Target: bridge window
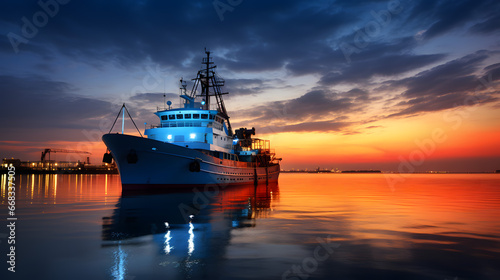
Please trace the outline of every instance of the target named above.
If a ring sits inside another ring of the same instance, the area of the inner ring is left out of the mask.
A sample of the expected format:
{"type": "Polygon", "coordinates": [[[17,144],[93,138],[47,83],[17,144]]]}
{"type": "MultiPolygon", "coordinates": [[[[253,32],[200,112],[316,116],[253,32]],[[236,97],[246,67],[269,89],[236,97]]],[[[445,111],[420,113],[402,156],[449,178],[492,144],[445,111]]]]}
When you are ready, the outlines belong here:
{"type": "Polygon", "coordinates": [[[184,114],[184,118],[187,119],[191,119],[191,114],[184,114]]]}
{"type": "Polygon", "coordinates": [[[199,119],[200,118],[200,114],[193,114],[193,119],[199,119]]]}
{"type": "Polygon", "coordinates": [[[170,114],[169,116],[168,114],[168,119],[171,120],[175,120],[175,115],[174,114],[170,114]]]}
{"type": "Polygon", "coordinates": [[[201,114],[201,119],[208,119],[208,114],[201,114]]]}
{"type": "Polygon", "coordinates": [[[183,114],[177,114],[176,117],[178,119],[183,119],[183,114]]]}
{"type": "Polygon", "coordinates": [[[214,119],[214,115],[210,114],[210,119],[213,120],[214,119]]]}
{"type": "Polygon", "coordinates": [[[167,118],[167,116],[166,115],[162,115],[161,118],[161,120],[166,120],[167,118]]]}

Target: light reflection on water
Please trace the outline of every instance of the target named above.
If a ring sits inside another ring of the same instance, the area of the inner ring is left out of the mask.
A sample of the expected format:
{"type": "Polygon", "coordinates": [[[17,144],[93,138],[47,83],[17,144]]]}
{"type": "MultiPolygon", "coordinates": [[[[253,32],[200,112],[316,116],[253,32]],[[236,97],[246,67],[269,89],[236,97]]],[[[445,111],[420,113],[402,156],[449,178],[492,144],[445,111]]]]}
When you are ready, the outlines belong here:
{"type": "MultiPolygon", "coordinates": [[[[446,174],[412,175],[391,188],[384,174],[281,174],[279,185],[220,189],[207,193],[202,190],[175,193],[122,195],[119,177],[115,175],[23,175],[17,177],[17,251],[19,266],[16,276],[28,279],[215,279],[432,279],[499,279],[500,243],[500,176],[496,174],[446,174]],[[326,252],[328,259],[319,259],[326,252]]],[[[0,216],[5,222],[6,208],[6,176],[1,176],[2,209],[0,216]]],[[[7,252],[6,242],[0,242],[1,252],[7,252]]]]}

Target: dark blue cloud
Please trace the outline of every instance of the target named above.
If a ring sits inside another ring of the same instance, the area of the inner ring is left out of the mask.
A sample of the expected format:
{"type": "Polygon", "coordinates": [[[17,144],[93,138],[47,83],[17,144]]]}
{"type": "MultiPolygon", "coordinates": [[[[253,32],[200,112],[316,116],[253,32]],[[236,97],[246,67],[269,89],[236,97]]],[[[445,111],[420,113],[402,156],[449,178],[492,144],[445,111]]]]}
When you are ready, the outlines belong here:
{"type": "Polygon", "coordinates": [[[267,79],[245,78],[234,78],[232,79],[225,79],[225,89],[230,90],[230,94],[225,98],[231,98],[236,96],[245,95],[256,95],[272,89],[280,88],[282,89],[288,86],[281,86],[283,83],[283,81],[276,79],[267,79]]]}
{"type": "Polygon", "coordinates": [[[358,60],[338,70],[328,73],[321,78],[320,82],[325,85],[333,85],[343,83],[369,83],[371,78],[378,77],[388,77],[400,74],[420,68],[436,62],[443,59],[445,55],[439,54],[427,55],[393,54],[395,55],[375,56],[365,60],[358,60]]]}
{"type": "Polygon", "coordinates": [[[363,103],[369,98],[368,93],[360,89],[356,89],[348,92],[342,93],[334,92],[323,89],[318,89],[309,92],[297,98],[284,101],[275,101],[253,108],[236,112],[230,112],[235,118],[244,117],[249,120],[243,123],[249,124],[262,123],[268,123],[268,127],[275,127],[274,132],[285,132],[281,130],[286,129],[286,131],[318,131],[320,126],[327,131],[333,131],[345,127],[349,124],[347,115],[361,111],[363,103]],[[306,123],[311,124],[308,129],[306,123]]]}
{"type": "Polygon", "coordinates": [[[456,59],[422,72],[412,77],[393,82],[393,86],[404,86],[408,89],[402,94],[406,97],[412,97],[438,95],[443,95],[456,92],[468,92],[473,91],[479,83],[478,79],[474,73],[479,69],[481,64],[489,57],[488,51],[479,51],[479,52],[456,59]]]}
{"type": "Polygon", "coordinates": [[[483,34],[492,33],[500,31],[500,11],[496,10],[493,15],[491,15],[488,17],[483,21],[472,26],[470,30],[474,33],[478,33],[483,34]]]}
{"type": "Polygon", "coordinates": [[[486,72],[482,79],[488,83],[490,83],[494,81],[500,80],[500,63],[495,63],[497,64],[493,64],[486,67],[484,69],[486,72]]]}
{"type": "Polygon", "coordinates": [[[440,2],[440,6],[435,10],[436,22],[431,25],[423,35],[427,38],[431,38],[442,34],[454,28],[462,26],[475,15],[475,13],[484,3],[490,1],[466,0],[464,1],[444,1],[440,2]]]}
{"type": "MultiPolygon", "coordinates": [[[[0,77],[0,91],[2,95],[2,103],[9,106],[2,106],[0,113],[0,119],[2,119],[2,131],[1,140],[34,139],[41,141],[55,140],[60,141],[76,141],[81,140],[82,134],[77,132],[99,129],[103,124],[101,120],[112,119],[111,107],[113,109],[112,103],[75,94],[78,90],[69,84],[62,82],[48,80],[42,77],[14,77],[5,75],[0,77]]],[[[106,123],[108,130],[111,125],[106,123]]]]}
{"type": "MultiPolygon", "coordinates": [[[[236,71],[240,70],[251,71],[280,68],[290,58],[301,54],[309,42],[321,40],[334,33],[337,28],[351,21],[348,15],[332,11],[331,5],[312,5],[303,1],[272,2],[262,1],[245,2],[224,13],[224,21],[221,21],[211,1],[178,1],[174,2],[156,1],[139,2],[129,1],[72,1],[59,8],[59,12],[47,23],[29,43],[19,45],[22,51],[42,52],[44,48],[29,48],[29,44],[39,44],[76,59],[88,59],[104,63],[115,62],[125,66],[143,61],[149,58],[163,65],[180,67],[183,60],[199,53],[205,47],[214,50],[227,50],[227,55],[219,59],[220,65],[236,71]]],[[[2,21],[11,26],[19,26],[8,31],[22,35],[22,16],[30,19],[41,8],[30,1],[26,1],[26,5],[2,5],[2,21]]],[[[9,43],[4,41],[2,51],[13,51],[4,45],[9,43]]],[[[189,66],[197,65],[197,59],[189,66]]]]}
{"type": "Polygon", "coordinates": [[[425,0],[415,2],[413,6],[405,24],[414,26],[416,29],[425,30],[423,35],[427,40],[447,33],[458,28],[465,27],[470,24],[474,24],[481,20],[483,22],[476,25],[470,30],[474,32],[490,32],[499,28],[493,25],[500,10],[500,2],[492,0],[471,0],[449,1],[443,0],[439,1],[425,0]]]}
{"type": "MultiPolygon", "coordinates": [[[[390,1],[325,1],[320,3],[308,1],[244,1],[224,13],[223,22],[211,1],[99,1],[95,0],[79,1],[74,0],[65,5],[59,5],[58,13],[48,21],[28,43],[19,45],[20,52],[33,52],[44,56],[49,60],[59,54],[95,65],[113,63],[126,67],[152,60],[165,67],[188,68],[199,67],[199,53],[206,47],[213,51],[221,68],[239,72],[274,70],[284,67],[296,75],[315,74],[345,68],[346,56],[338,46],[342,42],[353,44],[352,39],[356,31],[355,26],[362,27],[374,19],[372,13],[386,10],[390,1]]],[[[412,50],[417,44],[411,37],[418,30],[424,29],[426,38],[431,38],[459,26],[476,21],[480,12],[496,9],[498,5],[491,1],[426,1],[415,3],[404,1],[393,1],[401,6],[403,12],[393,16],[387,31],[406,30],[395,36],[376,38],[354,55],[357,61],[365,61],[368,65],[374,58],[383,56],[402,61],[392,70],[398,73],[400,67],[405,66],[412,50]],[[411,36],[401,36],[404,32],[411,36]]],[[[0,4],[0,16],[4,34],[11,32],[22,35],[22,16],[32,21],[34,15],[43,9],[35,1],[8,1],[0,4]]],[[[7,37],[2,37],[0,52],[14,53],[7,37]]],[[[476,27],[481,30],[490,30],[495,19],[488,19],[476,27]]],[[[415,56],[415,60],[432,60],[432,54],[425,58],[415,56]]],[[[381,72],[374,67],[373,72],[381,72]]]]}
{"type": "MultiPolygon", "coordinates": [[[[9,41],[9,32],[22,36],[23,16],[33,22],[33,16],[44,10],[34,1],[3,1],[0,5],[0,55],[11,60],[2,66],[4,83],[1,92],[16,92],[22,99],[10,96],[8,100],[21,104],[23,100],[32,100],[52,110],[46,123],[36,123],[42,126],[79,127],[99,126],[93,118],[103,117],[114,108],[110,102],[78,95],[79,89],[58,76],[54,66],[62,61],[85,63],[101,70],[111,64],[127,71],[151,61],[176,73],[188,71],[193,74],[198,69],[204,46],[212,51],[219,68],[228,73],[227,90],[235,95],[260,94],[286,86],[285,78],[256,77],[255,75],[270,70],[283,70],[290,79],[307,74],[320,80],[298,98],[270,102],[246,112],[252,121],[268,120],[294,123],[286,129],[303,131],[305,126],[297,124],[322,121],[325,126],[345,128],[346,120],[339,125],[338,115],[350,116],[363,110],[367,103],[384,97],[382,88],[390,92],[403,88],[403,92],[392,103],[399,102],[397,114],[404,115],[445,109],[477,87],[477,79],[483,75],[498,81],[499,68],[490,52],[479,52],[451,61],[445,61],[453,55],[454,49],[425,49],[425,44],[443,35],[461,30],[463,34],[479,36],[495,34],[498,30],[498,18],[500,4],[493,0],[427,1],[390,1],[384,0],[346,1],[310,1],[302,0],[280,1],[243,1],[221,14],[214,6],[214,1],[80,1],[74,0],[59,6],[57,13],[26,42],[19,45],[19,54],[15,53],[9,41]],[[378,19],[373,14],[387,11],[391,3],[400,5],[402,11],[392,14],[390,22],[386,26],[380,23],[381,31],[360,46],[355,39],[358,32],[378,19]],[[15,62],[18,57],[22,60],[33,60],[39,75],[19,77],[7,72],[11,68],[21,72],[15,62]],[[357,48],[348,60],[341,46],[344,42],[357,48]],[[78,116],[61,120],[55,113],[78,116]],[[241,78],[247,72],[252,72],[252,78],[241,78]],[[423,31],[419,39],[414,35],[423,31]],[[434,67],[426,71],[421,70],[430,66],[434,67]],[[486,64],[493,64],[484,70],[486,64]]],[[[162,104],[162,94],[151,92],[129,98],[140,119],[150,113],[147,103],[162,104]]],[[[13,124],[30,123],[23,115],[13,124]]],[[[40,114],[42,109],[29,107],[40,114]]]]}
{"type": "Polygon", "coordinates": [[[389,117],[404,116],[418,114],[426,112],[439,111],[459,107],[464,107],[493,102],[497,102],[499,99],[498,92],[489,92],[496,86],[492,83],[499,78],[500,69],[499,64],[495,64],[485,67],[486,74],[482,76],[477,73],[481,66],[487,59],[491,57],[492,53],[487,51],[478,51],[478,52],[456,59],[422,72],[412,77],[407,78],[395,81],[388,81],[389,88],[407,88],[396,100],[402,100],[395,106],[401,108],[398,112],[389,115],[389,117]]]}

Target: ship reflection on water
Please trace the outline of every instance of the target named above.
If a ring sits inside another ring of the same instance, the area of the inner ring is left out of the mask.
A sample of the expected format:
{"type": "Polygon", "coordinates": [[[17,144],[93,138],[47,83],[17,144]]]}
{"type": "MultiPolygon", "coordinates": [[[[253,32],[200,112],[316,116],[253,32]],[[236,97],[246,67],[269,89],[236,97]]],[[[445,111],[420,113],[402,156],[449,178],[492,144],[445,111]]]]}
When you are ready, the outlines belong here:
{"type": "MultiPolygon", "coordinates": [[[[414,174],[391,190],[385,174],[288,174],[284,173],[278,184],[215,189],[153,194],[135,193],[122,193],[121,181],[117,175],[21,175],[16,178],[16,255],[19,261],[16,271],[16,279],[62,279],[83,280],[114,279],[127,280],[150,279],[375,279],[500,279],[500,179],[497,174],[414,174]]],[[[7,209],[7,178],[2,174],[0,202],[7,209]]],[[[0,251],[6,252],[8,245],[0,232],[0,251]]],[[[0,216],[5,222],[7,211],[2,211],[0,216]]],[[[1,254],[0,261],[5,262],[6,254],[1,254]]]]}
{"type": "Polygon", "coordinates": [[[172,278],[200,278],[204,275],[217,275],[218,264],[225,254],[225,248],[231,243],[231,232],[235,229],[256,226],[256,218],[266,216],[271,210],[272,200],[279,196],[279,188],[277,184],[235,187],[208,190],[198,189],[157,194],[141,193],[125,194],[120,197],[111,216],[102,218],[102,247],[114,247],[113,257],[114,262],[110,272],[114,279],[124,279],[128,276],[134,276],[144,269],[134,271],[131,267],[149,266],[153,263],[160,264],[147,272],[149,276],[156,274],[168,275],[172,278]]]}

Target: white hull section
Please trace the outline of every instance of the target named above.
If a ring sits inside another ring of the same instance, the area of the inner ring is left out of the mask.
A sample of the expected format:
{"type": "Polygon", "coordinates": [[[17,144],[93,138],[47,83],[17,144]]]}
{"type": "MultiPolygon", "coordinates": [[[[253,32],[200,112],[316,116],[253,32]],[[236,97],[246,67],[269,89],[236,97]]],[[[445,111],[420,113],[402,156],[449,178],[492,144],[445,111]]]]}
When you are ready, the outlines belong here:
{"type": "Polygon", "coordinates": [[[279,176],[280,168],[279,164],[263,167],[250,167],[238,162],[215,158],[197,150],[146,138],[121,134],[105,134],[102,139],[111,152],[118,167],[124,190],[135,190],[160,188],[180,188],[198,186],[223,185],[243,185],[276,182],[279,176]],[[200,168],[193,171],[192,166],[194,161],[200,168]]]}

